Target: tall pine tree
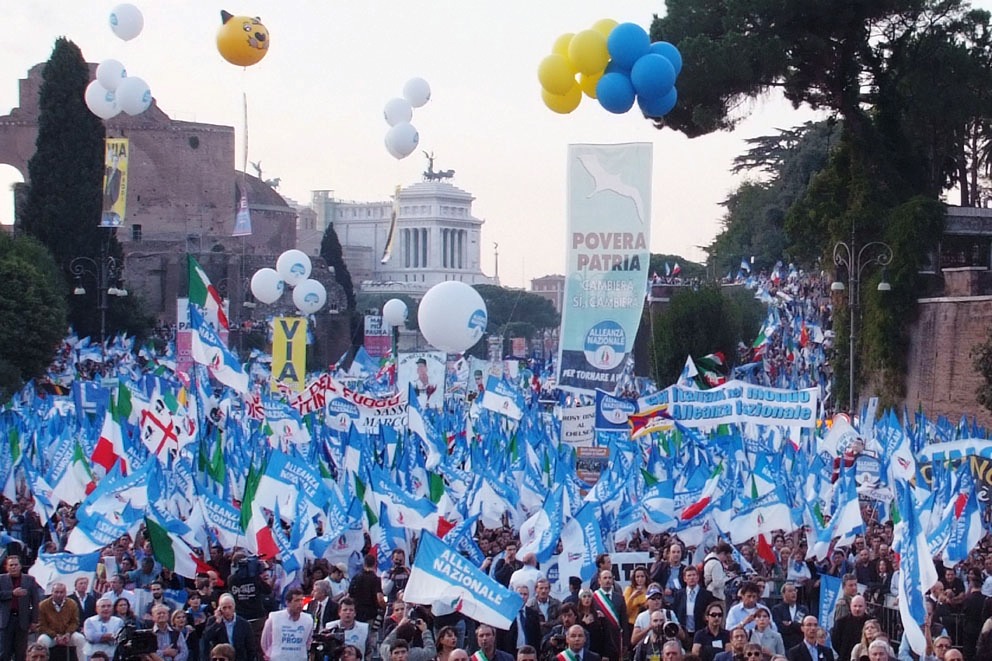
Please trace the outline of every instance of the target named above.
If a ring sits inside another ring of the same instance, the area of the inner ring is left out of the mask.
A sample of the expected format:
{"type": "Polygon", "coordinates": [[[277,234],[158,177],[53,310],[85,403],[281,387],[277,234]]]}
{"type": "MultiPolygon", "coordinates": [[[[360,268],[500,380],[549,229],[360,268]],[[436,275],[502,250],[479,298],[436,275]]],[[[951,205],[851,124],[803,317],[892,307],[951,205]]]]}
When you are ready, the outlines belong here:
{"type": "Polygon", "coordinates": [[[348,310],[354,310],[356,306],[356,300],[352,278],[343,258],[343,250],[338,237],[332,223],[329,223],[322,239],[320,251],[320,255],[330,267],[334,269],[336,282],[343,287],[346,298],[348,310]]]}
{"type": "MultiPolygon", "coordinates": [[[[39,99],[38,132],[35,152],[28,164],[28,188],[25,203],[17,220],[20,230],[36,239],[46,247],[69,284],[74,280],[68,266],[75,257],[88,257],[99,265],[102,255],[110,255],[122,265],[122,251],[112,229],[101,228],[102,193],[105,131],[102,121],[90,112],[84,103],[84,93],[90,79],[89,69],[78,46],[65,37],[57,39],[51,56],[43,70],[39,99]]],[[[84,284],[86,296],[69,296],[69,321],[80,334],[96,336],[99,329],[98,293],[95,279],[89,278],[84,284]]],[[[134,315],[123,315],[112,307],[135,309],[134,301],[123,304],[109,296],[112,308],[108,315],[108,332],[127,324],[134,315]]]]}

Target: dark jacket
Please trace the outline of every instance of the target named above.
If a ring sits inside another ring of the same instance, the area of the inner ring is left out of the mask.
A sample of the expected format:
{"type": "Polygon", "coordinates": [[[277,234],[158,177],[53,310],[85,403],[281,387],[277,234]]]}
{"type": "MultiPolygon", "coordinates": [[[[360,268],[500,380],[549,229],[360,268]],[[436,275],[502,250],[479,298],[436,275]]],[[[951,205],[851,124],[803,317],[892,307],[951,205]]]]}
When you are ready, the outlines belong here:
{"type": "Polygon", "coordinates": [[[20,597],[13,597],[13,585],[9,574],[0,574],[0,629],[6,628],[10,620],[12,608],[16,598],[18,624],[21,629],[28,630],[32,624],[38,623],[39,617],[38,609],[40,588],[32,575],[22,573],[20,580],[20,587],[25,589],[27,594],[20,597]]]}
{"type": "MultiPolygon", "coordinates": [[[[524,607],[524,636],[525,644],[530,645],[536,649],[541,649],[540,613],[536,609],[524,607]]],[[[505,631],[497,631],[497,648],[516,657],[520,617],[516,617],[513,621],[509,629],[505,631]]]]}
{"type": "Polygon", "coordinates": [[[818,659],[812,659],[808,650],[804,642],[801,643],[787,650],[787,657],[788,661],[834,661],[834,656],[832,651],[826,647],[821,645],[817,645],[818,659]]]}
{"type": "Polygon", "coordinates": [[[802,642],[803,638],[801,626],[801,622],[803,618],[810,614],[807,607],[799,603],[796,604],[796,615],[794,619],[790,616],[790,610],[788,605],[783,602],[772,607],[771,611],[772,619],[783,639],[783,645],[787,651],[802,642]]]}
{"type": "Polygon", "coordinates": [[[231,644],[237,651],[239,661],[258,661],[256,639],[250,623],[242,617],[236,615],[233,633],[234,640],[228,640],[226,625],[222,622],[218,623],[215,619],[207,625],[201,640],[201,659],[209,658],[210,651],[215,645],[225,643],[231,644]]]}
{"type": "MultiPolygon", "coordinates": [[[[693,612],[695,628],[696,630],[704,628],[707,622],[706,617],[706,610],[715,599],[711,592],[701,586],[697,586],[699,590],[695,600],[695,606],[693,612]]],[[[687,589],[683,589],[678,592],[672,609],[675,613],[680,623],[684,626],[687,621],[687,589]]]]}

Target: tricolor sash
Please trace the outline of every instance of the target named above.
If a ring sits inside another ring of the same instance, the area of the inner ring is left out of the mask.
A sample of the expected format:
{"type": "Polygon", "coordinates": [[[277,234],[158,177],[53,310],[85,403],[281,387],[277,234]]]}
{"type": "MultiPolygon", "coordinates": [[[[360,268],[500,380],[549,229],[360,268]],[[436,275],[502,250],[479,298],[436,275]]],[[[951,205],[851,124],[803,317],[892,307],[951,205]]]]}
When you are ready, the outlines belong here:
{"type": "Polygon", "coordinates": [[[474,653],[471,657],[471,661],[489,661],[489,660],[485,653],[480,649],[474,653]]]}
{"type": "Polygon", "coordinates": [[[571,650],[567,648],[565,650],[555,656],[555,661],[578,661],[578,655],[571,650]]]}
{"type": "Polygon", "coordinates": [[[614,628],[620,628],[620,624],[619,617],[612,602],[610,594],[606,593],[600,588],[594,592],[593,597],[594,601],[606,618],[614,628]]]}

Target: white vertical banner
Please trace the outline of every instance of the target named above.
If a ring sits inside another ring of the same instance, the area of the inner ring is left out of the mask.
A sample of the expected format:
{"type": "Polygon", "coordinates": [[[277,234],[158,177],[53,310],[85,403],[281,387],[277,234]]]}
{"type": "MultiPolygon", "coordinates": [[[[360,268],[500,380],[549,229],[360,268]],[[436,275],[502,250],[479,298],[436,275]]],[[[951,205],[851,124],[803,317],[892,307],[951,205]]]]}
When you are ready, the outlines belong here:
{"type": "Polygon", "coordinates": [[[566,276],[557,380],[561,388],[590,390],[597,388],[612,390],[623,369],[627,355],[632,351],[644,304],[650,256],[652,145],[646,142],[610,145],[569,145],[567,168],[567,237],[566,276]]]}

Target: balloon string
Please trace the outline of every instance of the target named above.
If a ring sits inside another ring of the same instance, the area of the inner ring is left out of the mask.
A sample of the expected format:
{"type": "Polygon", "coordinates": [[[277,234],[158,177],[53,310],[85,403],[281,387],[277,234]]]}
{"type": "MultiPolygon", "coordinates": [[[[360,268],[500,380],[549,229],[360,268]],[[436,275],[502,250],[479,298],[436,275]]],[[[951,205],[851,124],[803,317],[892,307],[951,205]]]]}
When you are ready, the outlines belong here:
{"type": "Polygon", "coordinates": [[[243,87],[242,95],[243,99],[243,150],[242,169],[245,185],[247,185],[246,177],[247,177],[248,153],[248,117],[247,94],[243,87]]]}

